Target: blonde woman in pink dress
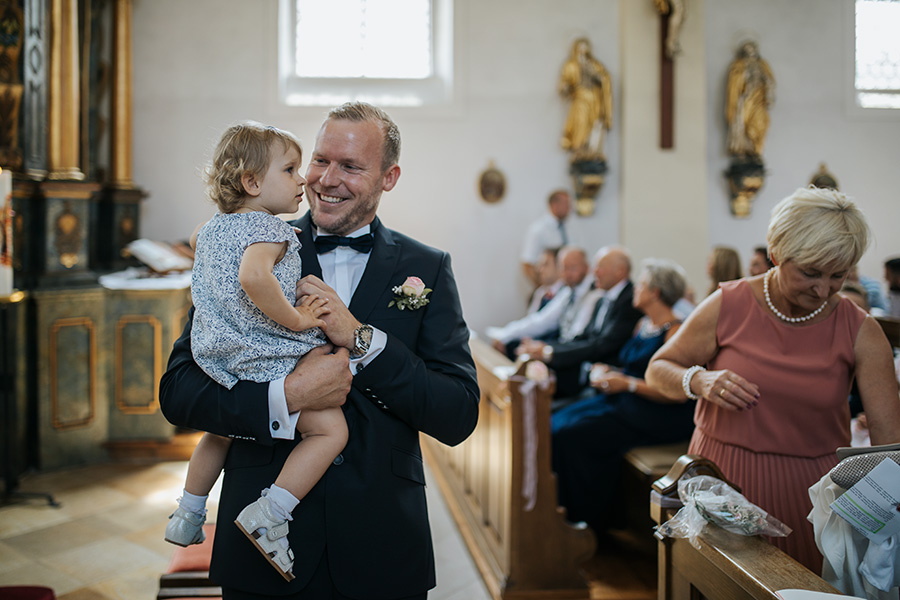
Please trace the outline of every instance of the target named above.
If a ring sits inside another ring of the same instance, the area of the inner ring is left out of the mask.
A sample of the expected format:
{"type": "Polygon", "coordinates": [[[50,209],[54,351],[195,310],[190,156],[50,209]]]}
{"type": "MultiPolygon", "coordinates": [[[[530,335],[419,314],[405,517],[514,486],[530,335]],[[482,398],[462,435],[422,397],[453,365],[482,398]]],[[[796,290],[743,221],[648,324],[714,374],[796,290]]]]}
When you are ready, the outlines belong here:
{"type": "Polygon", "coordinates": [[[698,398],[690,452],[713,460],[751,501],[794,529],[787,538],[774,538],[770,541],[818,575],[823,563],[815,544],[812,525],[805,519],[812,507],[807,490],[837,463],[835,448],[850,444],[850,419],[848,393],[855,377],[871,429],[873,445],[900,442],[900,402],[890,346],[878,323],[852,302],[837,295],[850,268],[858,262],[869,244],[870,232],[863,215],[849,198],[832,190],[799,189],[774,207],[766,238],[774,268],[764,274],[723,284],[693,312],[679,331],[652,357],[645,380],[676,403],[698,398]]]}

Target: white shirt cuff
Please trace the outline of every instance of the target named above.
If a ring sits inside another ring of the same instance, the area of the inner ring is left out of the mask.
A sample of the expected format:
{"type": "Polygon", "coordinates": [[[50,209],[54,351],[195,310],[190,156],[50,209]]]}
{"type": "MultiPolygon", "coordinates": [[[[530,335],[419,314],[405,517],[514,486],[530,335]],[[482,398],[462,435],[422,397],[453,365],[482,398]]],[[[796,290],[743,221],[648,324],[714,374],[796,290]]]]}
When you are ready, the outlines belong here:
{"type": "Polygon", "coordinates": [[[386,333],[378,329],[373,327],[373,334],[369,349],[366,354],[361,357],[354,359],[350,358],[349,365],[352,375],[358,373],[377,357],[386,346],[387,338],[386,333]]]}
{"type": "Polygon", "coordinates": [[[271,436],[275,439],[283,439],[290,440],[294,439],[296,429],[296,425],[300,415],[300,411],[290,414],[288,411],[284,386],[286,377],[282,377],[269,383],[268,394],[269,420],[269,427],[271,436]]]}

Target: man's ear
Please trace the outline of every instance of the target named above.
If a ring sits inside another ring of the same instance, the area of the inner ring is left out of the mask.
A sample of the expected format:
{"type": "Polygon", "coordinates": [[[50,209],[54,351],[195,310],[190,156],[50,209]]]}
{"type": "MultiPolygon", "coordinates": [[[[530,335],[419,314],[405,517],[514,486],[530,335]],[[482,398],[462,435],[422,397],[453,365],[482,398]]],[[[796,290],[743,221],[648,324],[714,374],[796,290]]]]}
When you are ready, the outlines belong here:
{"type": "Polygon", "coordinates": [[[255,174],[249,171],[245,171],[241,177],[241,181],[244,191],[247,195],[255,197],[259,195],[261,191],[261,182],[255,174]]]}
{"type": "Polygon", "coordinates": [[[401,173],[399,165],[394,164],[387,170],[383,176],[383,191],[389,191],[396,185],[401,173]]]}

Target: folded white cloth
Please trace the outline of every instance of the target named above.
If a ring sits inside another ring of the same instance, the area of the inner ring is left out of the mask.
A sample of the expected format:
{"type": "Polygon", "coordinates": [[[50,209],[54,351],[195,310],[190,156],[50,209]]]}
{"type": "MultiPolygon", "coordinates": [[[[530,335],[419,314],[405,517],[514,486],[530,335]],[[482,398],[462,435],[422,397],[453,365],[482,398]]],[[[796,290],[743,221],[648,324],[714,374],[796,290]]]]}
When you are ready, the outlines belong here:
{"type": "Polygon", "coordinates": [[[842,518],[831,510],[830,504],[846,491],[834,483],[827,474],[821,480],[808,489],[813,508],[807,519],[813,524],[817,546],[825,558],[823,566],[823,579],[846,594],[866,597],[872,600],[897,600],[900,582],[900,553],[898,549],[900,534],[896,534],[880,544],[875,544],[854,529],[842,518]]]}

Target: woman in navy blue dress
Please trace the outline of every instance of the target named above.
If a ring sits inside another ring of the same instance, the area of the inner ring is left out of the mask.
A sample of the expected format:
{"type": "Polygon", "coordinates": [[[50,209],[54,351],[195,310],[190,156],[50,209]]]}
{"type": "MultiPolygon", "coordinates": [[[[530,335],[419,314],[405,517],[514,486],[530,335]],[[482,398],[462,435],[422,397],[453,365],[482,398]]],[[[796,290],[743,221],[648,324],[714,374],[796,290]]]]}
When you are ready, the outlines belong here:
{"type": "Polygon", "coordinates": [[[592,367],[591,384],[599,393],[562,409],[552,415],[552,463],[557,476],[560,505],[566,507],[569,521],[585,521],[598,535],[614,524],[619,473],[624,454],[636,446],[671,443],[689,440],[693,430],[693,403],[672,403],[646,385],[643,376],[650,358],[678,329],[680,322],[672,311],[674,304],[685,294],[686,282],[683,269],[671,260],[650,260],[644,261],[632,304],[646,314],[619,354],[621,369],[598,363],[592,367]]]}

